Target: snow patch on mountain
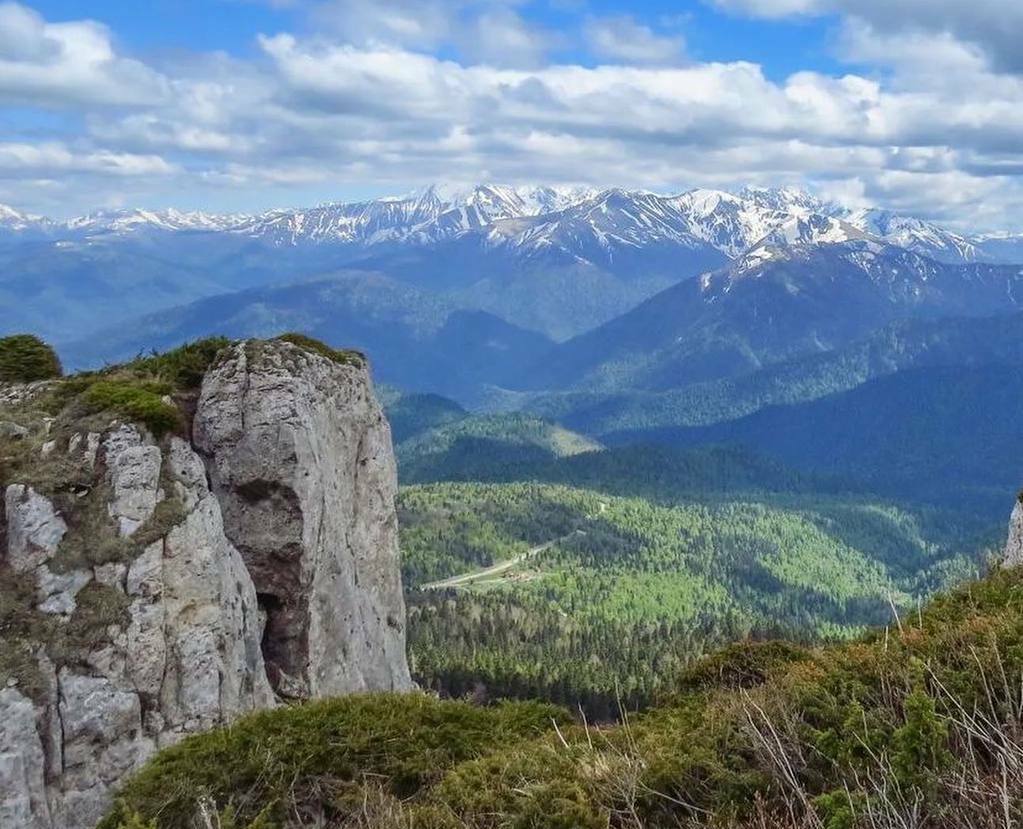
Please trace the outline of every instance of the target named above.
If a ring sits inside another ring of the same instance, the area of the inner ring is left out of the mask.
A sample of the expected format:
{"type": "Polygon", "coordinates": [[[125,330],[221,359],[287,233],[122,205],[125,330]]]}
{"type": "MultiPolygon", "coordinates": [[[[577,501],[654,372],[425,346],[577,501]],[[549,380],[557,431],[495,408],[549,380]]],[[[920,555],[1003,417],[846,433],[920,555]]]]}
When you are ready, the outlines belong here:
{"type": "Polygon", "coordinates": [[[313,208],[272,210],[253,216],[160,210],[103,211],[57,223],[0,205],[0,229],[7,239],[19,236],[68,240],[125,236],[148,232],[198,232],[238,234],[277,248],[330,244],[368,252],[380,246],[429,246],[461,238],[489,248],[504,248],[525,258],[554,255],[570,261],[608,263],[625,253],[648,249],[712,252],[749,263],[766,260],[787,246],[826,244],[867,237],[949,263],[1023,261],[1023,233],[967,237],[926,221],[874,208],[852,210],[794,188],[747,187],[734,191],[697,189],[666,196],[640,190],[486,184],[436,185],[405,194],[357,202],[326,203],[313,208]]]}

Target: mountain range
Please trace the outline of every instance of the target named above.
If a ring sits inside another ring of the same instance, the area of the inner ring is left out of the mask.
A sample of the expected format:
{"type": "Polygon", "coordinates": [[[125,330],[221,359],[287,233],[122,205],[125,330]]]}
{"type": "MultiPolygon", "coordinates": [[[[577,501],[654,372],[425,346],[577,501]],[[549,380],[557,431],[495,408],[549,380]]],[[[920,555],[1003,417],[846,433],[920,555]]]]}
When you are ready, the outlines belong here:
{"type": "MultiPolygon", "coordinates": [[[[218,215],[172,211],[107,211],[59,222],[0,207],[0,332],[31,331],[55,342],[69,368],[91,367],[214,333],[245,338],[302,329],[333,344],[367,350],[381,380],[409,391],[441,393],[471,407],[531,410],[596,434],[713,422],[715,405],[728,417],[743,416],[772,401],[790,403],[808,399],[806,389],[841,391],[886,372],[872,370],[852,383],[844,369],[821,368],[892,330],[944,332],[971,326],[999,333],[998,355],[1016,353],[1017,327],[991,321],[1023,310],[1023,236],[964,233],[879,209],[843,206],[794,189],[691,190],[674,196],[620,189],[481,185],[462,188],[435,186],[408,195],[251,215],[218,215]]],[[[972,337],[954,361],[972,364],[991,350],[972,337]]],[[[901,352],[887,362],[905,368],[901,352]]]]}
{"type": "Polygon", "coordinates": [[[610,259],[616,251],[670,242],[695,250],[707,247],[733,259],[791,220],[819,216],[841,219],[848,228],[944,261],[1015,261],[1019,254],[1009,249],[1023,241],[1023,235],[959,234],[922,220],[872,208],[851,209],[795,189],[744,188],[735,192],[698,189],[671,196],[620,189],[599,190],[579,187],[516,187],[482,184],[465,188],[434,186],[405,195],[357,202],[330,203],[311,208],[272,210],[256,215],[133,209],[101,211],[64,220],[47,219],[0,205],[0,239],[4,244],[44,240],[67,243],[170,233],[224,233],[282,248],[322,244],[366,250],[396,245],[428,245],[470,235],[480,237],[487,246],[521,248],[526,255],[554,252],[582,258],[610,259]]]}

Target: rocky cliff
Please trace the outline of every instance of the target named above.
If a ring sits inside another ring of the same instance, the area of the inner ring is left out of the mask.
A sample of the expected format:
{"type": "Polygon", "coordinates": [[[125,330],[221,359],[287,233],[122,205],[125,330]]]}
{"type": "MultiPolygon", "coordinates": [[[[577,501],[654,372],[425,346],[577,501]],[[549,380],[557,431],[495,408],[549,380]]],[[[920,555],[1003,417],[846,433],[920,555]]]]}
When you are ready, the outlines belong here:
{"type": "Polygon", "coordinates": [[[1011,515],[1008,538],[1003,559],[1005,566],[1012,567],[1023,565],[1023,491],[1021,491],[1011,515]]]}
{"type": "Polygon", "coordinates": [[[404,605],[400,585],[394,498],[397,483],[389,431],[361,361],[308,343],[247,341],[222,348],[195,388],[164,381],[165,363],[146,363],[108,375],[5,390],[0,412],[0,480],[4,484],[0,552],[0,823],[4,829],[86,829],[103,816],[115,784],[163,745],[285,699],[411,687],[404,646],[404,605]]]}

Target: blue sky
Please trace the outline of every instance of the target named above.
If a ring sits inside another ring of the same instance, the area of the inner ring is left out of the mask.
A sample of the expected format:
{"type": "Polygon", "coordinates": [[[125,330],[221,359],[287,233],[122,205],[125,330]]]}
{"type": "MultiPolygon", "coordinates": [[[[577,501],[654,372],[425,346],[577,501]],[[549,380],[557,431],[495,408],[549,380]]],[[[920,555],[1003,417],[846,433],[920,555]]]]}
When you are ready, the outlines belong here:
{"type": "MultiPolygon", "coordinates": [[[[763,20],[725,13],[707,3],[654,1],[628,3],[621,0],[593,0],[589,2],[536,2],[515,4],[522,18],[542,27],[570,33],[588,16],[616,16],[624,14],[666,36],[684,36],[690,56],[695,60],[714,61],[746,60],[761,63],[769,76],[780,79],[793,72],[809,68],[835,72],[841,65],[828,50],[828,35],[839,19],[834,15],[763,20]]],[[[137,4],[107,1],[88,5],[88,16],[109,26],[127,50],[139,55],[154,55],[178,50],[201,51],[222,50],[241,58],[258,55],[257,35],[287,31],[308,33],[315,30],[317,19],[310,16],[311,4],[296,2],[259,2],[255,0],[157,0],[137,4]]],[[[54,22],[82,19],[83,3],[70,0],[31,3],[31,7],[54,22]]],[[[600,62],[600,56],[589,53],[584,42],[575,41],[552,51],[558,59],[592,65],[600,62]]]]}
{"type": "Polygon", "coordinates": [[[1023,3],[1006,0],[647,0],[151,0],[146,3],[0,0],[0,203],[53,216],[119,206],[244,211],[400,192],[435,181],[613,185],[666,191],[751,184],[801,186],[856,206],[879,205],[965,227],[1009,230],[1023,227],[1023,55],[1023,3]]]}

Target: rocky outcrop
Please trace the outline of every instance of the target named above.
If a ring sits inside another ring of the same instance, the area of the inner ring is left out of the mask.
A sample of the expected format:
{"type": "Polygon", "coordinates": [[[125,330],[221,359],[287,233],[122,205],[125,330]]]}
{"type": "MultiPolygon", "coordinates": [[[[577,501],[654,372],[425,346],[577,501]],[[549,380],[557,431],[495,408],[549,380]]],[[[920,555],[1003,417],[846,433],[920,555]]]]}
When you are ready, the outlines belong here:
{"type": "Polygon", "coordinates": [[[398,560],[398,531],[395,511],[396,475],[389,428],[360,365],[343,363],[280,341],[239,343],[205,378],[195,417],[193,439],[205,458],[223,513],[227,535],[243,555],[268,619],[264,641],[270,678],[279,693],[297,697],[323,696],[370,689],[408,689],[411,685],[405,656],[404,607],[398,560]]]}
{"type": "Polygon", "coordinates": [[[1022,492],[1016,503],[1010,519],[1009,533],[1003,560],[1006,567],[1023,566],[1023,494],[1022,492]]]}
{"type": "MultiPolygon", "coordinates": [[[[34,578],[36,612],[60,617],[57,625],[76,626],[77,599],[87,586],[95,585],[105,602],[121,609],[96,641],[82,643],[64,666],[56,667],[45,658],[46,642],[40,642],[40,669],[47,689],[32,702],[12,687],[0,704],[20,726],[0,732],[0,767],[12,793],[3,803],[12,815],[32,814],[31,823],[12,816],[3,826],[93,827],[109,806],[111,788],[160,748],[187,734],[220,725],[241,713],[275,704],[260,650],[261,622],[255,590],[240,555],[224,535],[220,507],[208,487],[202,462],[186,441],[172,437],[163,448],[135,425],[114,426],[102,441],[100,481],[96,484],[110,520],[110,539],[97,534],[87,541],[97,545],[123,539],[126,553],[135,534],[152,525],[158,504],[174,499],[174,520],[129,560],[91,564],[63,561],[60,543],[73,531],[50,499],[23,485],[13,484],[6,489],[7,565],[16,573],[34,578]],[[45,797],[39,798],[39,779],[45,780],[45,797]]],[[[87,439],[68,441],[68,451],[91,444],[87,439]]],[[[61,627],[43,630],[46,636],[63,636],[61,627]]]]}
{"type": "Polygon", "coordinates": [[[42,486],[31,477],[4,482],[0,551],[0,587],[27,602],[15,640],[2,642],[20,657],[0,665],[0,768],[0,827],[15,829],[88,829],[106,812],[116,784],[159,749],[193,733],[225,724],[244,712],[276,705],[280,698],[411,687],[404,649],[404,609],[398,571],[394,464],[387,427],[362,367],[345,366],[285,343],[237,345],[206,377],[195,414],[195,444],[176,435],[157,441],[141,426],[118,421],[69,430],[65,422],[8,438],[33,447],[41,469],[58,469],[70,483],[42,486]]]}
{"type": "Polygon", "coordinates": [[[12,687],[0,691],[0,759],[0,826],[30,829],[49,829],[52,825],[45,787],[45,757],[41,740],[37,731],[37,712],[32,702],[12,687]]]}

